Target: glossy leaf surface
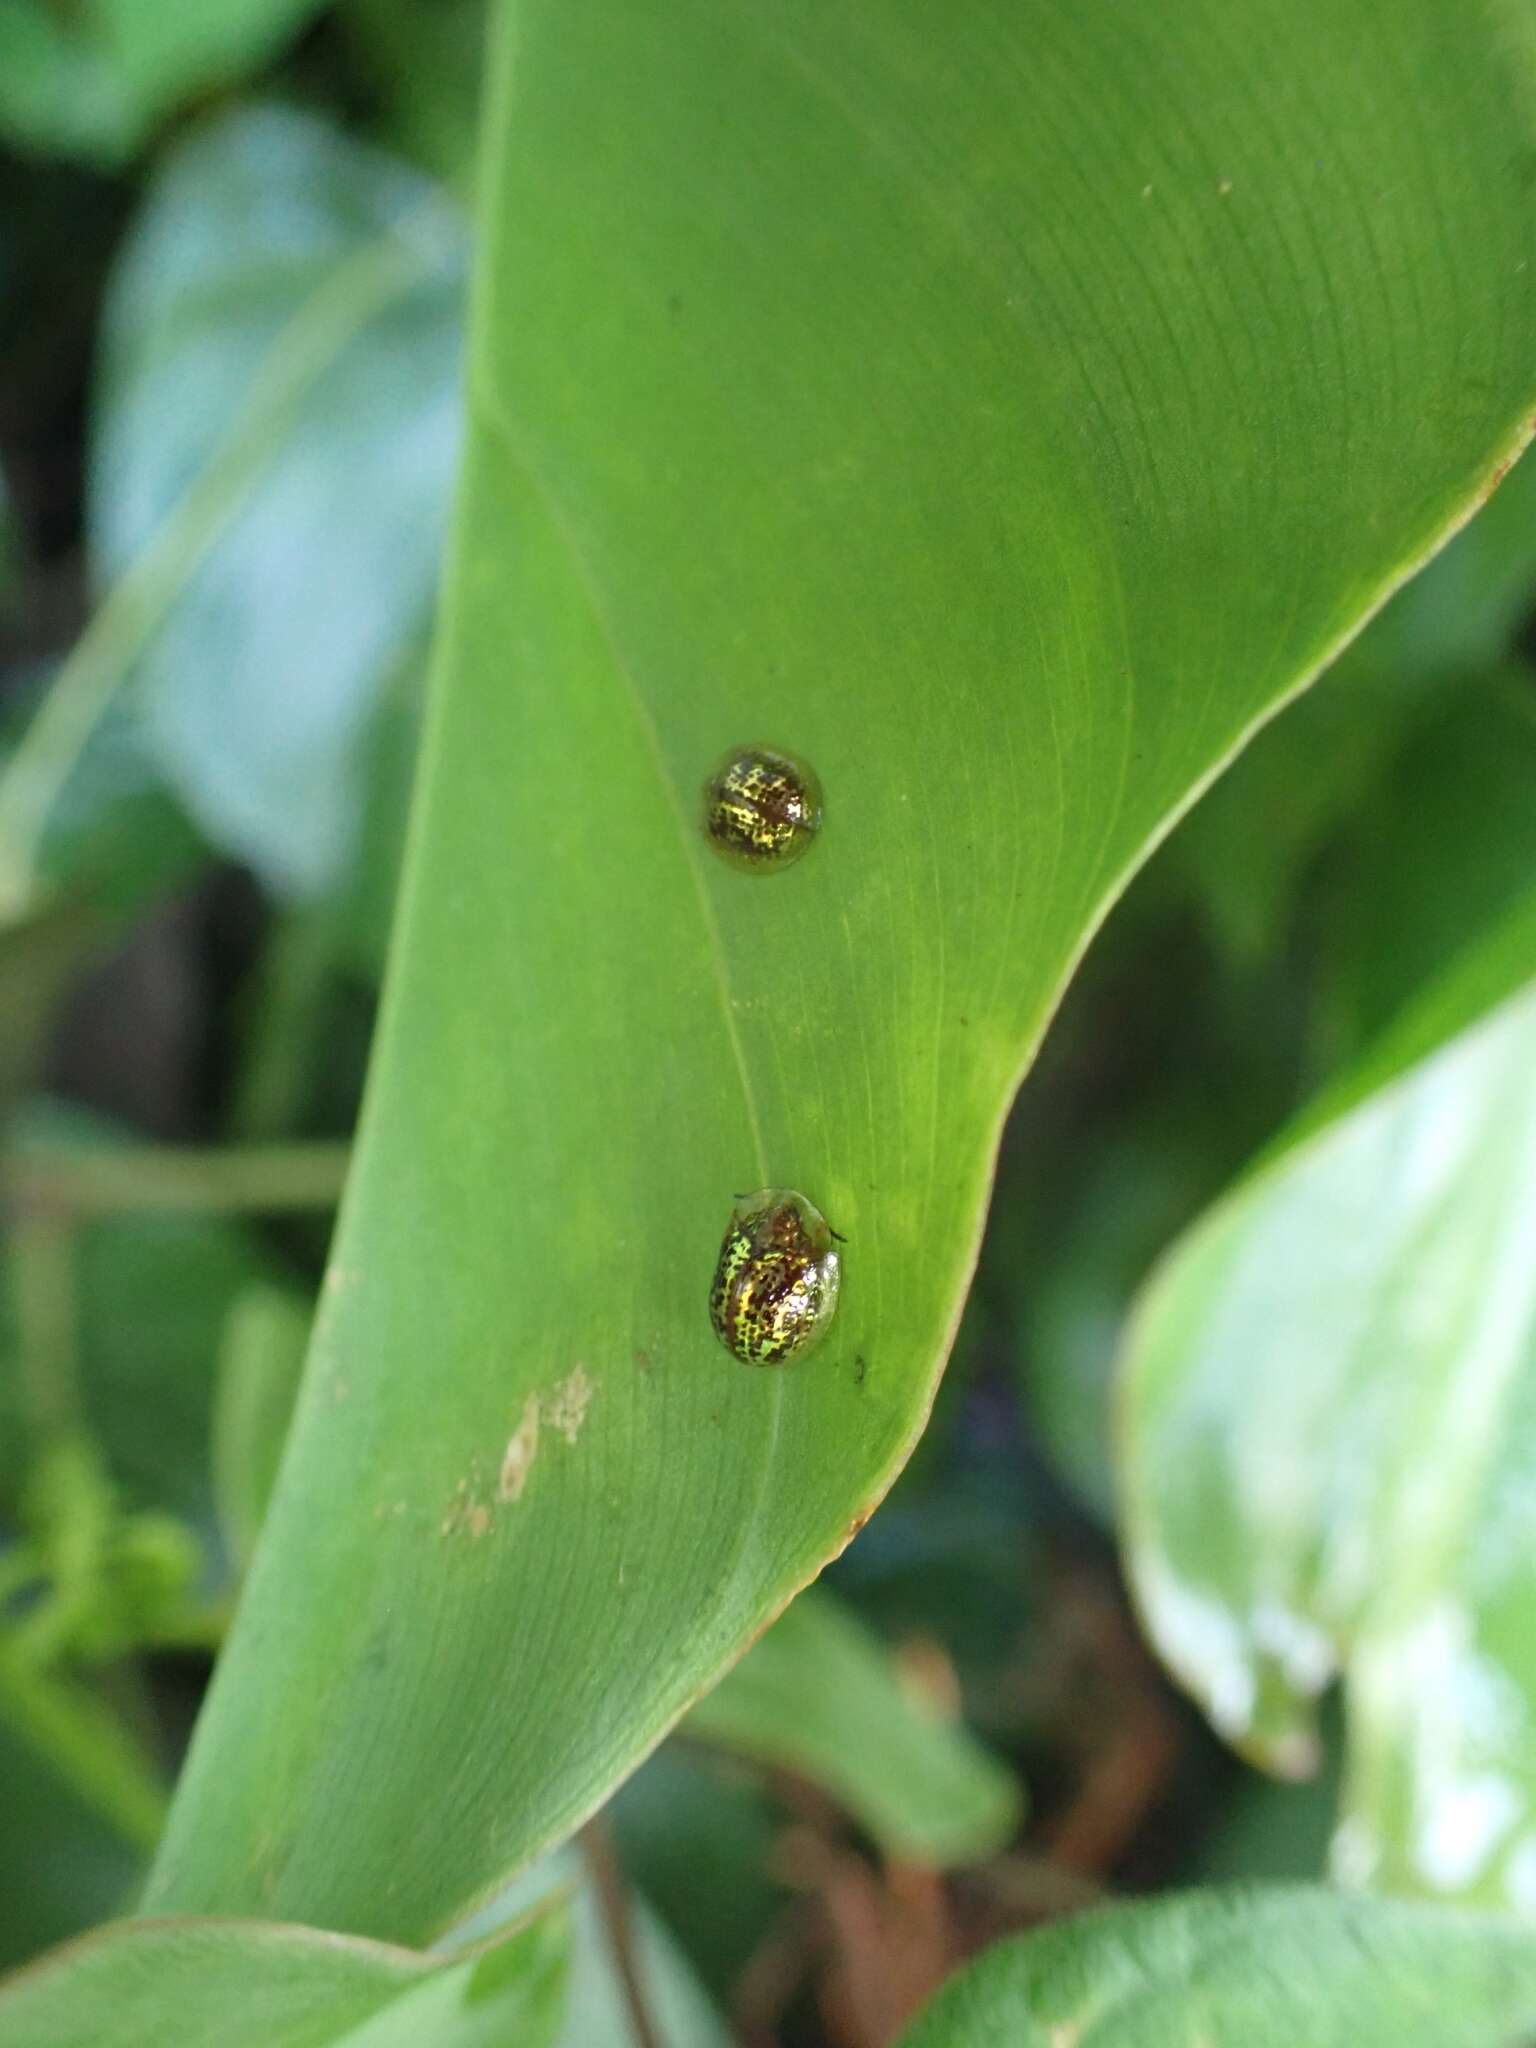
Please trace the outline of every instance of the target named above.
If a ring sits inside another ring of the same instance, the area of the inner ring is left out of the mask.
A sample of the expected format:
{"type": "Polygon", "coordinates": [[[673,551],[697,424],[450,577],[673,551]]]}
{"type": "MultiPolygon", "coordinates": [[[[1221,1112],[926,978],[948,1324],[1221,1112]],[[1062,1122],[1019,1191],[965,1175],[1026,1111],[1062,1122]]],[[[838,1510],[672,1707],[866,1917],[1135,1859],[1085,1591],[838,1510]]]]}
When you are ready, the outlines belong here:
{"type": "Polygon", "coordinates": [[[559,1916],[539,1920],[474,1959],[434,1958],[380,1944],[345,1940],[293,1926],[211,1921],[118,1922],[54,1953],[0,1985],[0,2037],[15,2048],[152,2048],[172,2038],[183,2048],[508,2048],[550,2048],[564,2008],[565,1942],[559,1916]]]}
{"type": "Polygon", "coordinates": [[[468,452],[413,843],[364,1132],[294,1429],[247,1591],[181,1790],[150,1896],[163,1907],[254,1910],[417,1939],[586,1815],[873,1509],[921,1430],[973,1265],[999,1124],[1065,978],[1123,880],[1202,782],[1466,513],[1522,442],[1536,384],[1531,52],[1503,4],[1324,0],[1196,0],[1115,15],[1032,0],[729,7],[525,0],[507,10],[492,66],[468,452]],[[744,1370],[713,1338],[705,1298],[733,1198],[765,1185],[805,1193],[843,1237],[843,1301],[820,1349],[784,1370],[744,1370]],[[699,836],[699,786],[727,748],[751,739],[801,755],[821,777],[827,812],[816,846],[788,871],[751,875],[721,865],[699,836]]]}
{"type": "Polygon", "coordinates": [[[1000,1944],[959,1974],[901,2040],[901,2048],[1188,2048],[1444,2048],[1522,2048],[1536,2022],[1536,1941],[1508,1921],[1359,1900],[1299,1889],[1215,1891],[1123,1906],[1069,1919],[1033,1935],[1000,1944]]]}
{"type": "Polygon", "coordinates": [[[88,509],[98,577],[118,587],[101,653],[105,668],[131,666],[133,699],[149,755],[216,845],[251,864],[278,893],[313,894],[339,885],[364,817],[373,714],[396,670],[424,645],[457,452],[465,231],[456,207],[427,180],[309,115],[269,107],[242,110],[197,131],[165,160],[116,270],[107,310],[88,509]]]}
{"type": "Polygon", "coordinates": [[[1536,919],[1527,905],[1418,1008],[1372,1061],[1307,1118],[1301,1139],[1235,1188],[1173,1251],[1140,1300],[1126,1363],[1123,1417],[1129,1560],[1157,1644],[1222,1732],[1276,1770],[1302,1772],[1313,1764],[1313,1701],[1342,1669],[1348,1725],[1343,1814],[1333,1853],[1342,1878],[1536,1911],[1536,1528],[1531,1511],[1536,1415],[1536,1310],[1526,1246],[1536,1187],[1536,989],[1528,985],[1431,1051],[1423,1043],[1536,963],[1536,919]]]}

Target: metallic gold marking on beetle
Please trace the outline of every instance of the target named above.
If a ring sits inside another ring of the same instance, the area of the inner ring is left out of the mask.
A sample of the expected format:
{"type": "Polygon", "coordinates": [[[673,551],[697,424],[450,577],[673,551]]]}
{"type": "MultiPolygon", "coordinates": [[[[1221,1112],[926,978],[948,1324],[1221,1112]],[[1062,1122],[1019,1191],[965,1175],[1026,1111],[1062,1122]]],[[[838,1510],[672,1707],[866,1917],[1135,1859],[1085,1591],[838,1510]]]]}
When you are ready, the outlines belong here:
{"type": "Polygon", "coordinates": [[[738,1198],[723,1241],[710,1295],[710,1322],[726,1347],[741,1362],[756,1366],[778,1366],[804,1355],[825,1333],[837,1305],[841,1265],[826,1218],[804,1196],[787,1189],[766,1189],[738,1198]]]}
{"type": "Polygon", "coordinates": [[[811,846],[822,819],[822,794],[817,776],[806,764],[778,750],[755,744],[738,747],[728,754],[705,787],[705,829],[712,846],[731,863],[752,871],[776,870],[794,862],[811,846]]]}

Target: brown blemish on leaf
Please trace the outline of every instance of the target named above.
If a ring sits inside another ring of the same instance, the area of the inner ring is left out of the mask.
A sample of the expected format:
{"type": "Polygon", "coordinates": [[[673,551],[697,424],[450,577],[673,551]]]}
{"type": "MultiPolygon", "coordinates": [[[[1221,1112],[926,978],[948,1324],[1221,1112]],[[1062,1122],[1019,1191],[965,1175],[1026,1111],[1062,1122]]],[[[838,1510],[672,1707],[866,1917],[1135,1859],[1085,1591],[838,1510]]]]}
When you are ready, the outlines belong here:
{"type": "Polygon", "coordinates": [[[497,1498],[504,1503],[516,1502],[523,1492],[537,1451],[540,1413],[539,1396],[530,1392],[525,1400],[520,1421],[508,1440],[502,1460],[498,1479],[497,1498]]]}
{"type": "Polygon", "coordinates": [[[530,1391],[524,1399],[520,1417],[501,1453],[493,1502],[484,1496],[486,1492],[477,1459],[469,1477],[459,1481],[439,1528],[444,1538],[466,1533],[476,1541],[489,1533],[494,1523],[494,1504],[513,1505],[521,1499],[537,1455],[541,1428],[550,1428],[563,1437],[568,1446],[575,1446],[596,1388],[580,1362],[545,1394],[530,1391]]]}
{"type": "Polygon", "coordinates": [[[490,1508],[473,1496],[474,1481],[461,1478],[440,1527],[440,1533],[446,1538],[466,1532],[474,1541],[484,1537],[490,1530],[492,1518],[490,1508]]]}
{"type": "MultiPolygon", "coordinates": [[[[1520,457],[1520,451],[1516,451],[1501,459],[1494,467],[1479,493],[1479,503],[1486,503],[1504,480],[1520,457]]],[[[1536,418],[1533,418],[1528,424],[1533,433],[1536,433],[1536,418]]]]}
{"type": "Polygon", "coordinates": [[[554,1387],[540,1404],[544,1422],[564,1437],[568,1445],[575,1446],[595,1389],[582,1364],[578,1363],[567,1376],[554,1387]]]}

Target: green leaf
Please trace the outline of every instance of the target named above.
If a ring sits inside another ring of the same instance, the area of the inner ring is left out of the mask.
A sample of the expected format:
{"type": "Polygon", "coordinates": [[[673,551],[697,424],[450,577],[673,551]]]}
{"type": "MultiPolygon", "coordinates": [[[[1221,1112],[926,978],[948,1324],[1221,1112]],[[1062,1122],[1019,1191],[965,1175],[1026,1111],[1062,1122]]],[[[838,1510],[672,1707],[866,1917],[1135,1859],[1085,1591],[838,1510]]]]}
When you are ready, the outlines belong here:
{"type": "MultiPolygon", "coordinates": [[[[1047,1127],[1030,1131],[1002,1168],[977,1285],[995,1305],[1029,1417],[1055,1467],[1106,1525],[1115,1517],[1111,1387],[1123,1318],[1135,1290],[1170,1237],[1217,1192],[1244,1156],[1243,1140],[1265,1098],[1252,1067],[1237,1054],[1223,1064],[1220,1043],[1272,1053],[1272,1038],[1234,1033],[1214,999],[1193,1007],[1186,978],[1169,971],[1167,945],[1160,931],[1149,946],[1127,999],[1137,1018],[1136,1069],[1146,1076],[1140,1097],[1126,1102],[1119,1077],[1113,1109],[1091,1121],[1080,1104],[1060,1113],[1067,1089],[1052,1090],[1047,1075],[1032,1100],[1045,1111],[1047,1127]],[[1162,1031],[1149,1012],[1160,988],[1168,1029],[1162,1031]]],[[[1081,1015],[1070,1001],[1061,1023],[1064,1037],[1081,1015]]],[[[1102,947],[1114,948],[1123,913],[1118,910],[1102,947]]]]}
{"type": "MultiPolygon", "coordinates": [[[[40,828],[35,851],[35,880],[48,895],[88,906],[105,930],[128,919],[211,863],[211,851],[166,783],[139,719],[120,702],[108,706],[68,765],[40,828]]],[[[0,777],[25,777],[31,744],[24,738],[19,747],[20,770],[8,763],[0,777]]]]}
{"type": "Polygon", "coordinates": [[[210,1920],[122,1921],[59,1951],[0,1985],[0,2037],[12,2048],[148,2048],[173,2038],[180,2048],[508,2048],[548,2048],[558,2031],[564,2003],[565,1943],[562,1917],[546,1915],[477,1957],[444,1959],[291,1926],[210,1920]]]}
{"type": "Polygon", "coordinates": [[[833,1595],[815,1589],[803,1593],[719,1686],[690,1712],[685,1732],[765,1763],[794,1770],[829,1791],[893,1857],[940,1868],[981,1859],[1005,1846],[1020,1820],[1021,1794],[1014,1776],[961,1727],[927,1711],[902,1685],[889,1654],[833,1595]]]}
{"type": "Polygon", "coordinates": [[[1213,1824],[1187,1862],[1180,1860],[1180,1883],[1218,1884],[1241,1881],[1308,1882],[1324,1879],[1337,1815],[1342,1747],[1337,1715],[1324,1714],[1323,1760],[1315,1776],[1302,1781],[1278,1780],[1255,1771],[1242,1770],[1213,1810],[1213,1824]]]}
{"type": "Polygon", "coordinates": [[[1536,672],[1508,662],[1481,673],[1469,673],[1407,731],[1369,800],[1358,806],[1347,888],[1340,888],[1333,929],[1335,1026],[1356,1044],[1368,1044],[1473,933],[1493,925],[1528,888],[1536,866],[1536,823],[1529,795],[1536,772],[1536,672]]]}
{"type": "Polygon", "coordinates": [[[1431,2048],[1522,2048],[1536,2022],[1536,1944],[1528,1933],[1496,1918],[1336,1897],[1319,1889],[1207,1891],[1094,1912],[997,1946],[952,1979],[900,2042],[904,2048],[1133,2048],[1431,2048]]]}
{"type": "MultiPolygon", "coordinates": [[[[0,1115],[9,1118],[22,1094],[35,1082],[49,1030],[63,996],[100,941],[102,926],[97,913],[79,902],[68,901],[41,906],[0,928],[0,1115]]],[[[0,1438],[0,1476],[7,1462],[0,1438]]]]}
{"type": "MultiPolygon", "coordinates": [[[[68,1383],[47,1398],[67,1417],[76,1408],[104,1449],[112,1473],[134,1503],[167,1509],[194,1523],[212,1524],[209,1461],[214,1363],[227,1314],[244,1290],[267,1276],[270,1266],[243,1225],[223,1216],[151,1212],[79,1217],[62,1278],[69,1295],[58,1311],[72,1338],[72,1354],[59,1365],[68,1383]]],[[[52,1197],[65,1206],[94,1161],[108,1165],[122,1153],[122,1136],[103,1120],[54,1103],[33,1102],[14,1128],[13,1185],[27,1162],[33,1171],[24,1191],[44,1205],[52,1197]]],[[[0,1294],[0,1332],[9,1355],[0,1360],[0,1402],[13,1409],[17,1398],[18,1281],[12,1245],[0,1294]]],[[[0,1470],[0,1499],[17,1478],[8,1461],[0,1470]]]]}
{"type": "Polygon", "coordinates": [[[492,69],[468,452],[420,794],[363,1133],[277,1499],[181,1785],[149,1896],[163,1909],[257,1910],[417,1937],[588,1814],[873,1510],[921,1432],[974,1260],[1000,1121],[1064,982],[1123,881],[1202,783],[1464,516],[1525,437],[1536,386],[1532,53],[1500,6],[1419,0],[1177,0],[1148,14],[1016,0],[716,9],[692,1],[525,0],[506,10],[492,69]],[[705,1301],[734,1194],[769,1184],[803,1190],[843,1236],[843,1303],[820,1351],[780,1371],[744,1369],[713,1338],[705,1301]],[[803,754],[825,785],[821,841],[785,873],[749,874],[718,861],[699,833],[699,787],[728,747],[753,737],[803,754]]]}
{"type": "Polygon", "coordinates": [[[1536,1184],[1536,982],[1469,1025],[1464,1012],[1536,966],[1536,902],[1529,902],[1410,1015],[1368,1064],[1300,1123],[1300,1136],[1242,1182],[1176,1247],[1141,1298],[1129,1340],[1122,1408],[1126,1528],[1132,1576],[1155,1641],[1222,1732],[1275,1770],[1303,1773],[1313,1763],[1313,1702],[1340,1667],[1345,1671],[1348,1735],[1342,1821],[1333,1852],[1340,1876],[1536,1910],[1536,1708],[1531,1447],[1536,1420],[1536,1302],[1524,1248],[1536,1184]],[[1455,1024],[1465,1027],[1434,1051],[1425,1042],[1455,1024]]]}
{"type": "Polygon", "coordinates": [[[220,1191],[208,1157],[230,1172],[253,1154],[184,1155],[122,1148],[99,1120],[38,1103],[26,1116],[4,1166],[13,1221],[5,1252],[0,1328],[0,1509],[22,1538],[6,1555],[12,1584],[28,1591],[0,1633],[0,1716],[128,1840],[147,1849],[161,1833],[165,1794],[132,1713],[132,1683],[111,1667],[100,1690],[90,1674],[143,1644],[205,1647],[223,1625],[218,1597],[229,1583],[228,1565],[215,1539],[208,1476],[212,1363],[228,1309],[266,1270],[247,1233],[211,1215],[90,1215],[92,1202],[120,1203],[220,1191]],[[190,1159],[203,1173],[190,1190],[166,1170],[190,1159]]]}
{"type": "Polygon", "coordinates": [[[0,1644],[0,1724],[29,1757],[31,1768],[45,1772],[123,1843],[143,1857],[153,1849],[162,1831],[166,1808],[165,1788],[156,1764],[147,1756],[142,1738],[90,1683],[67,1674],[42,1669],[16,1647],[12,1629],[0,1644]]]}
{"type": "Polygon", "coordinates": [[[191,10],[144,5],[144,0],[86,0],[86,10],[137,100],[145,106],[166,103],[195,84],[231,81],[264,63],[310,17],[319,12],[325,0],[222,0],[218,7],[191,10]]]}
{"type": "Polygon", "coordinates": [[[111,165],[132,153],[164,115],[196,91],[233,81],[269,61],[325,0],[220,0],[218,5],[188,7],[135,0],[80,0],[66,10],[42,0],[0,0],[0,127],[22,147],[85,157],[111,165]]]}
{"type": "MultiPolygon", "coordinates": [[[[1389,624],[1430,583],[1456,594],[1475,581],[1465,555],[1489,519],[1486,513],[1379,617],[1321,684],[1266,731],[1193,813],[1117,913],[1061,1018],[1061,1080],[1032,1097],[1038,1112],[1003,1163],[980,1278],[1012,1337],[1024,1400],[1055,1461],[1108,1520],[1113,1512],[1110,1386],[1124,1319],[1154,1260],[1294,1113],[1298,1071],[1316,1075],[1371,1050],[1372,1074],[1345,1081],[1352,1100],[1379,1079],[1381,1025],[1477,932],[1514,913],[1536,867],[1536,722],[1531,672],[1510,661],[1414,675],[1405,663],[1388,684],[1370,682],[1405,636],[1389,624]],[[1214,804],[1224,822],[1200,844],[1210,909],[1248,905],[1227,935],[1256,949],[1235,974],[1194,944],[1166,905],[1169,869],[1186,869],[1186,842],[1214,804]],[[1113,1057],[1111,1086],[1075,1046],[1134,1013],[1137,1030],[1113,1057]],[[1299,892],[1288,824],[1328,840],[1315,886],[1299,892]],[[1326,815],[1333,799],[1350,784],[1346,815],[1326,815]]],[[[1478,640],[1475,619],[1425,626],[1413,657],[1426,664],[1478,640]]],[[[1517,947],[1451,1028],[1507,992],[1536,956],[1517,947]]],[[[1422,1055],[1446,1027],[1421,1020],[1398,1066],[1422,1055]]],[[[1487,575],[1507,537],[1495,533],[1482,560],[1487,575]]],[[[1524,464],[1489,510],[1512,501],[1524,464]]],[[[1307,1123],[1338,1111],[1332,1090],[1307,1123]]]]}
{"type": "Polygon", "coordinates": [[[162,164],[114,274],[106,314],[88,509],[96,568],[111,587],[0,780],[0,896],[23,903],[46,867],[45,837],[84,752],[126,703],[138,747],[217,847],[251,864],[278,893],[315,895],[345,882],[367,804],[373,704],[425,635],[458,436],[458,350],[464,258],[464,228],[453,205],[417,174],[349,141],[317,118],[269,107],[237,112],[196,132],[162,164]]]}
{"type": "MultiPolygon", "coordinates": [[[[693,1978],[675,1944],[641,1901],[631,1902],[636,1968],[646,2008],[666,2048],[730,2048],[730,2036],[693,1978]]],[[[569,1998],[557,2048],[630,2048],[636,2036],[589,1887],[578,1894],[572,1914],[572,1952],[569,1998]]]]}
{"type": "MultiPolygon", "coordinates": [[[[1507,659],[1536,581],[1536,464],[1521,464],[1500,486],[1483,513],[1375,619],[1316,690],[1270,728],[1202,800],[1168,846],[1163,864],[1197,884],[1217,932],[1239,956],[1254,959],[1275,948],[1299,878],[1328,836],[1351,822],[1379,785],[1396,788],[1393,759],[1439,709],[1458,717],[1467,675],[1496,670],[1507,659]]],[[[1349,898],[1369,911],[1387,907],[1373,886],[1386,861],[1370,877],[1357,880],[1349,898]]],[[[1423,856],[1408,863],[1413,880],[1422,882],[1429,862],[1423,856]]],[[[1441,842],[1422,831],[1411,842],[1415,852],[1441,842]]],[[[1361,834],[1370,851],[1374,834],[1361,834]]]]}
{"type": "Polygon", "coordinates": [[[404,150],[454,186],[468,187],[472,180],[475,116],[486,47],[486,0],[346,0],[341,17],[383,103],[381,118],[389,135],[404,150]]]}
{"type": "Polygon", "coordinates": [[[142,1878],[141,1859],[112,1825],[33,1749],[16,1739],[0,1704],[0,1861],[0,1971],[10,1969],[50,1944],[64,1940],[124,1907],[142,1878]]]}
{"type": "Polygon", "coordinates": [[[570,1899],[568,1988],[557,2048],[636,2048],[632,1995],[636,1994],[664,2048],[729,2048],[729,2038],[676,1946],[643,1900],[625,1887],[622,1908],[633,1976],[633,1994],[621,1979],[613,1939],[589,1871],[569,1847],[533,1866],[451,1933],[454,1945],[494,1937],[514,1918],[544,1909],[552,1897],[564,1892],[570,1899]]]}
{"type": "Polygon", "coordinates": [[[276,1476],[298,1389],[311,1318],[307,1304],[287,1288],[265,1285],[245,1289],[230,1306],[220,1347],[212,1431],[212,1470],[220,1521],[231,1550],[242,1568],[248,1565],[276,1476]]]}
{"type": "Polygon", "coordinates": [[[177,528],[194,497],[211,499],[180,545],[177,584],[140,657],[139,685],[151,743],[165,774],[215,843],[252,864],[276,890],[314,894],[342,876],[362,817],[371,707],[405,651],[425,634],[458,444],[458,364],[465,235],[457,213],[429,182],[313,117],[269,107],[235,113],[197,133],[164,162],[112,280],[91,479],[91,535],[101,573],[124,578],[177,528]]]}
{"type": "Polygon", "coordinates": [[[621,1866],[676,1938],[710,1993],[724,2004],[762,1942],[764,1931],[786,1906],[786,1888],[774,1877],[773,1851],[784,1818],[757,1774],[724,1754],[670,1739],[622,1786],[606,1811],[621,1866]]]}
{"type": "Polygon", "coordinates": [[[24,148],[94,157],[109,163],[128,155],[138,135],[138,115],[123,78],[115,70],[95,35],[66,23],[44,0],[0,0],[0,44],[6,56],[0,67],[0,124],[9,139],[24,148]]]}

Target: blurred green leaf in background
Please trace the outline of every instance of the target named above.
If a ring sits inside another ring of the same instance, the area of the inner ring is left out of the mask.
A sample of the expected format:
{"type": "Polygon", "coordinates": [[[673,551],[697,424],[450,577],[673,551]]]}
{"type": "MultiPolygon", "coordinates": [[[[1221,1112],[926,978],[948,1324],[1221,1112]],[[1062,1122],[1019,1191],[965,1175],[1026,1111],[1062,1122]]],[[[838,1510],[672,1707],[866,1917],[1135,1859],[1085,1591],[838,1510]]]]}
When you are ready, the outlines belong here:
{"type": "MultiPolygon", "coordinates": [[[[1125,1435],[1131,1562],[1152,1631],[1221,1730],[1281,1772],[1311,1767],[1311,1701],[1344,1669],[1349,1733],[1342,1819],[1334,1854],[1341,1877],[1532,1910],[1533,1701],[1529,1529],[1533,1309],[1526,1296],[1536,1143],[1526,1100],[1536,1065],[1529,986],[1400,1072],[1389,1044],[1380,1085],[1320,1123],[1240,1185],[1160,1268],[1133,1324],[1125,1435]]],[[[1401,1029],[1412,1043],[1536,965],[1530,898],[1401,1029]]]]}
{"type": "Polygon", "coordinates": [[[37,880],[39,840],[119,695],[128,696],[141,748],[214,845],[251,864],[280,896],[339,891],[363,825],[372,712],[394,672],[420,664],[457,441],[457,362],[464,242],[452,205],[403,168],[360,149],[317,121],[269,108],[236,115],[183,144],[162,169],[116,272],[108,305],[89,501],[90,535],[106,602],[0,783],[10,893],[22,903],[37,880]]]}
{"type": "Polygon", "coordinates": [[[158,2036],[144,2012],[143,1987],[150,1986],[162,2014],[174,2014],[182,2041],[247,2048],[496,2048],[513,2039],[523,2048],[553,2048],[564,2004],[564,1931],[546,1916],[471,1960],[429,1959],[376,1944],[346,1941],[306,1929],[211,1921],[125,1923],[91,1937],[17,1978],[0,1997],[8,2038],[18,2048],[71,2048],[86,2038],[106,2048],[146,2048],[158,2036]]]}
{"type": "Polygon", "coordinates": [[[184,7],[171,0],[85,0],[65,8],[43,0],[0,0],[0,129],[22,148],[76,155],[111,164],[137,148],[164,116],[196,93],[234,82],[272,58],[320,8],[324,0],[217,0],[217,4],[184,7]]]}
{"type": "Polygon", "coordinates": [[[1517,2048],[1536,2022],[1536,1962],[1528,1936],[1506,1921],[1437,1915],[1396,1904],[1356,1902],[1345,1908],[1320,1893],[1278,1890],[1184,1896],[1103,1912],[996,1949],[954,1982],[902,2041],[902,2048],[977,2048],[1004,2040],[1021,2048],[1068,2048],[1089,2040],[1101,2048],[1172,2048],[1181,2043],[1307,2044],[1307,2048],[1453,2048],[1475,2042],[1517,2048]]]}

